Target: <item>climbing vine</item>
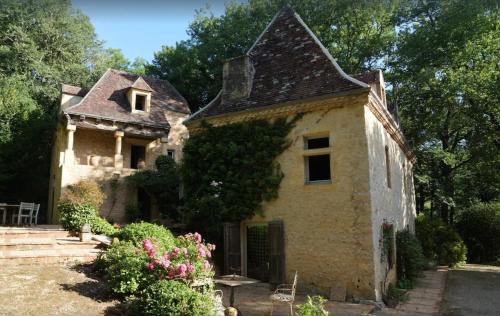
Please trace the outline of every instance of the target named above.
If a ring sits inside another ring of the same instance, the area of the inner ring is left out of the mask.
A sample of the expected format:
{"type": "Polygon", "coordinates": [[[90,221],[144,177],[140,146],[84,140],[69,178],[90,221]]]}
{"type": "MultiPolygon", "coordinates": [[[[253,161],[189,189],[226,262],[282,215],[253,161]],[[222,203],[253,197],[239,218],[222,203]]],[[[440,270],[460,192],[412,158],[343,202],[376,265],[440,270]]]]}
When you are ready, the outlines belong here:
{"type": "Polygon", "coordinates": [[[273,121],[257,120],[215,127],[203,122],[203,130],[191,136],[184,146],[184,156],[181,170],[184,186],[184,193],[185,205],[183,213],[188,224],[193,228],[202,231],[215,241],[219,240],[223,222],[230,221],[239,221],[262,212],[262,202],[277,199],[279,186],[284,175],[275,159],[292,143],[286,137],[302,115],[297,115],[293,119],[279,118],[273,121]]]}

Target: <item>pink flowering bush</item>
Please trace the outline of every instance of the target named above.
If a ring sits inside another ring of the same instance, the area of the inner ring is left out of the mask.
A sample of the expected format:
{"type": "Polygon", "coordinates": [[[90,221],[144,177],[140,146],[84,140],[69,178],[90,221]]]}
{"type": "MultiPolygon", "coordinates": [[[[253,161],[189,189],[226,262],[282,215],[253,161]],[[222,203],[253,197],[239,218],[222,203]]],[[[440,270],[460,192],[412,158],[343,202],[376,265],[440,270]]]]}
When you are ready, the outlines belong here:
{"type": "Polygon", "coordinates": [[[198,279],[202,279],[213,276],[212,266],[209,261],[215,246],[210,244],[204,244],[201,235],[197,233],[189,233],[176,239],[175,245],[172,249],[159,253],[157,244],[153,240],[149,239],[143,240],[142,245],[143,250],[148,258],[145,264],[146,269],[155,274],[158,279],[165,279],[169,280],[176,279],[182,279],[189,282],[198,279]]]}

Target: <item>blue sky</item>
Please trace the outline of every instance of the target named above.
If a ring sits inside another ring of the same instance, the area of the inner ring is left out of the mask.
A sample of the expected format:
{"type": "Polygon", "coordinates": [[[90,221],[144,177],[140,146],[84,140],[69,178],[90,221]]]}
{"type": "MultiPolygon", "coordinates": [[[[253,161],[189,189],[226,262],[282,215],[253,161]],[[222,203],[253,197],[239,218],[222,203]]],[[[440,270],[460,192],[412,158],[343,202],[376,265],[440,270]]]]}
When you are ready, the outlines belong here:
{"type": "Polygon", "coordinates": [[[162,45],[172,46],[179,41],[187,38],[186,29],[195,16],[195,10],[208,6],[213,15],[221,15],[224,11],[225,0],[186,0],[182,1],[154,0],[72,0],[73,6],[81,10],[91,19],[100,40],[104,40],[106,47],[120,48],[128,59],[132,61],[137,57],[142,57],[149,61],[152,60],[154,52],[160,50],[162,45]]]}

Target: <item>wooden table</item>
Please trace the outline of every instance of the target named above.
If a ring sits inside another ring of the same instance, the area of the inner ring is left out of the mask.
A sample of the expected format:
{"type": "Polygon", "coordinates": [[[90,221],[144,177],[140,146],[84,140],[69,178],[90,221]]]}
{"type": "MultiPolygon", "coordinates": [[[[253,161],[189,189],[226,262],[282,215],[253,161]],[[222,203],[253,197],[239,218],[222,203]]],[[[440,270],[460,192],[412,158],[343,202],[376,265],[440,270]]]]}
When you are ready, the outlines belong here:
{"type": "Polygon", "coordinates": [[[230,275],[223,275],[225,276],[216,277],[214,281],[216,284],[220,284],[231,288],[230,296],[230,307],[234,307],[234,288],[240,286],[250,284],[259,283],[260,281],[255,279],[249,278],[242,276],[234,274],[230,275]]]}
{"type": "Polygon", "coordinates": [[[4,204],[0,203],[0,211],[1,209],[3,214],[2,217],[2,224],[4,225],[6,224],[7,216],[7,210],[10,208],[19,208],[20,205],[18,204],[4,204]]]}

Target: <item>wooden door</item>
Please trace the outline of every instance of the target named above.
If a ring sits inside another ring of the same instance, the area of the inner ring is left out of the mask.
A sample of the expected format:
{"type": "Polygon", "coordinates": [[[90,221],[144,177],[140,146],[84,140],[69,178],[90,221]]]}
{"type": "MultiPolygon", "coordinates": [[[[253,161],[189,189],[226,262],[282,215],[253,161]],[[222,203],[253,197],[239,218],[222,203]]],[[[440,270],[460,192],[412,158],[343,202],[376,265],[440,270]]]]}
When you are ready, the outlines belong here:
{"type": "Polygon", "coordinates": [[[241,274],[241,258],[240,235],[240,222],[229,222],[224,224],[224,274],[241,274]]]}
{"type": "Polygon", "coordinates": [[[284,236],[283,221],[278,220],[269,222],[268,234],[269,242],[269,282],[272,288],[276,287],[276,285],[284,283],[285,279],[285,264],[284,241],[284,236]]]}

